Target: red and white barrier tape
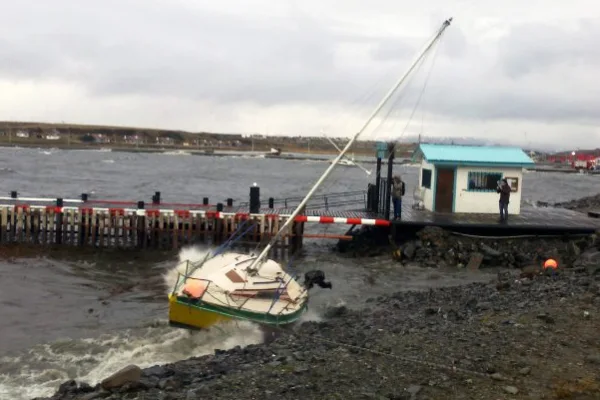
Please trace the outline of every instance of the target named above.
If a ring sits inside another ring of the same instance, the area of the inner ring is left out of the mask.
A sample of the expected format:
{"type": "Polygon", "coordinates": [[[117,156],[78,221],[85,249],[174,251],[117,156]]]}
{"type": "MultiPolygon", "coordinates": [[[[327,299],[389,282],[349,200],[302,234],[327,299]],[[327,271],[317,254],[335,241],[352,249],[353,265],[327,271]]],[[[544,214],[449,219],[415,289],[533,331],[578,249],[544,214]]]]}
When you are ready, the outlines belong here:
{"type": "MultiPolygon", "coordinates": [[[[261,214],[238,213],[222,212],[206,210],[187,210],[165,209],[143,209],[121,208],[107,208],[67,206],[59,207],[55,206],[18,204],[16,205],[0,205],[0,208],[8,207],[12,207],[16,210],[21,209],[41,209],[55,213],[64,212],[70,210],[76,210],[85,215],[97,213],[106,213],[117,216],[124,215],[133,215],[153,217],[161,215],[169,216],[174,215],[183,218],[194,216],[203,216],[209,218],[217,218],[222,219],[230,217],[236,220],[244,220],[253,217],[272,219],[287,218],[291,215],[285,214],[261,214]]],[[[390,221],[382,219],[356,218],[335,217],[325,216],[296,216],[295,222],[307,222],[325,224],[373,225],[376,226],[390,226],[390,221]]]]}

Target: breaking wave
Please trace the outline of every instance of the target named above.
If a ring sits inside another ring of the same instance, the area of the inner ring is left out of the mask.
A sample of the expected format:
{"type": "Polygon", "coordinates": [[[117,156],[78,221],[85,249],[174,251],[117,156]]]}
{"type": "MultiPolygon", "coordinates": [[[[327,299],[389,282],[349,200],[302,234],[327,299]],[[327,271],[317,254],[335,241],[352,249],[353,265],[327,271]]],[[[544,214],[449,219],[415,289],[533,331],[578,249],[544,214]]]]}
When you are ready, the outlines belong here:
{"type": "MultiPolygon", "coordinates": [[[[171,327],[166,319],[148,321],[141,326],[83,339],[66,339],[44,344],[38,344],[27,350],[13,355],[0,357],[0,398],[17,400],[52,395],[63,381],[73,379],[94,385],[116,371],[130,364],[135,364],[142,368],[169,363],[195,356],[199,356],[212,353],[216,348],[224,349],[263,342],[263,332],[258,325],[245,321],[232,321],[216,325],[206,330],[194,331],[171,327]]],[[[202,259],[210,249],[186,248],[179,253],[179,261],[188,260],[194,261],[202,259]]],[[[171,290],[177,278],[177,267],[184,273],[186,264],[179,263],[163,274],[166,292],[171,290]]]]}

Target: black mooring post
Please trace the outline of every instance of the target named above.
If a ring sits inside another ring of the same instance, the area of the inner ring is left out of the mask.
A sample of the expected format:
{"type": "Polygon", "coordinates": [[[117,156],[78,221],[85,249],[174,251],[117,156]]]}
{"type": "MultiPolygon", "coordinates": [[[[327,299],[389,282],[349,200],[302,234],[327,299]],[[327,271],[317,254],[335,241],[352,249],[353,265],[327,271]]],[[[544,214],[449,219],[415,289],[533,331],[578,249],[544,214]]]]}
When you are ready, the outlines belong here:
{"type": "Polygon", "coordinates": [[[388,158],[388,170],[386,186],[385,210],[385,218],[389,220],[390,218],[391,193],[392,180],[393,172],[394,148],[394,144],[390,143],[388,146],[389,155],[388,158]]]}
{"type": "Polygon", "coordinates": [[[381,209],[380,203],[381,199],[380,200],[381,180],[381,173],[382,159],[379,157],[377,157],[376,172],[376,177],[375,188],[376,186],[373,202],[373,209],[369,211],[380,213],[379,212],[381,209]]]}
{"type": "Polygon", "coordinates": [[[259,187],[255,186],[251,186],[253,187],[250,187],[250,193],[249,212],[252,213],[259,213],[260,211],[260,191],[259,187]]]}
{"type": "Polygon", "coordinates": [[[62,244],[63,228],[63,213],[62,208],[64,204],[63,198],[57,198],[56,201],[56,206],[58,209],[55,215],[56,230],[55,231],[55,240],[56,244],[62,244]]]}

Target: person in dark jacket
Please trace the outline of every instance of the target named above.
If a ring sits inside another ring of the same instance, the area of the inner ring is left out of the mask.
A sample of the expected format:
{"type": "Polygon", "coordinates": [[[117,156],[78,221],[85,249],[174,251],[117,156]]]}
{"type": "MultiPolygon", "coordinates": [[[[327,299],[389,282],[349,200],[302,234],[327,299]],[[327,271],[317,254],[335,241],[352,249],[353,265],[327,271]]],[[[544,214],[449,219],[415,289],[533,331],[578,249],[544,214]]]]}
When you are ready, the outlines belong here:
{"type": "Polygon", "coordinates": [[[394,209],[394,219],[398,219],[401,218],[402,197],[405,193],[405,185],[399,176],[394,176],[392,183],[392,197],[394,209]]]}
{"type": "Polygon", "coordinates": [[[508,217],[508,206],[510,198],[511,189],[508,183],[506,178],[503,178],[499,185],[497,189],[497,193],[500,193],[499,205],[500,213],[500,221],[507,221],[508,217]]]}

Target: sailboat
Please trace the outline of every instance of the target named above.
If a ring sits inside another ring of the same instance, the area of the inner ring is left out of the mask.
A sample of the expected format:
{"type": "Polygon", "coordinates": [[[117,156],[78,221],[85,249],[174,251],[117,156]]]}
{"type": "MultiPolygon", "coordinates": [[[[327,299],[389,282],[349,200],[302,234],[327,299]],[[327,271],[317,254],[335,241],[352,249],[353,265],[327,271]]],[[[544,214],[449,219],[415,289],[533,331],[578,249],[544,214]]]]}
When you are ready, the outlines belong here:
{"type": "Polygon", "coordinates": [[[185,272],[178,272],[178,277],[173,289],[169,294],[169,321],[171,325],[189,328],[207,328],[221,321],[234,319],[266,324],[279,325],[292,323],[298,320],[307,309],[309,297],[308,292],[315,283],[322,287],[332,287],[324,279],[324,274],[320,271],[310,271],[301,285],[296,278],[286,272],[280,263],[266,258],[271,248],[304,209],[307,203],[374,118],[451,23],[452,18],[445,21],[407,71],[395,84],[381,101],[361,128],[351,139],[319,178],[279,230],[258,255],[224,251],[228,244],[232,243],[231,239],[216,251],[208,254],[203,260],[193,262],[189,260],[185,262],[185,272]]]}
{"type": "MultiPolygon", "coordinates": [[[[352,155],[350,158],[346,157],[342,159],[338,162],[338,165],[343,166],[356,167],[357,165],[355,161],[354,154],[352,154],[352,155]]],[[[334,161],[335,160],[331,160],[330,163],[333,163],[334,161]]]]}

